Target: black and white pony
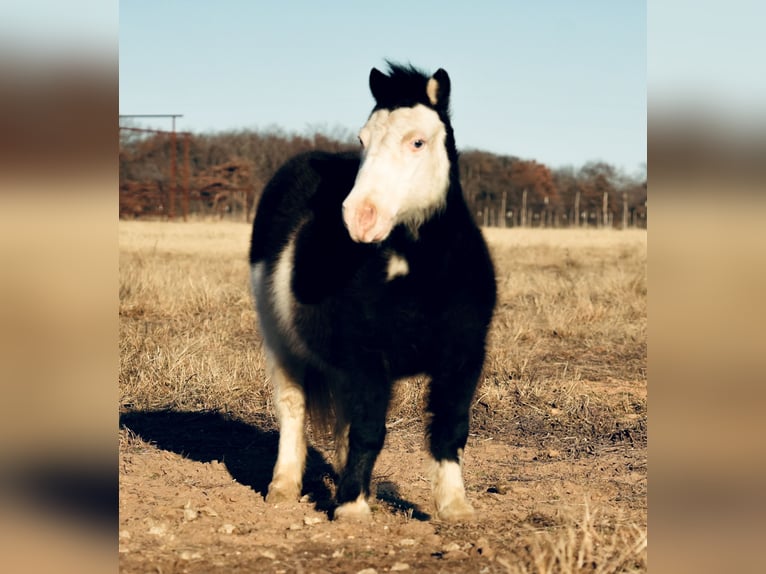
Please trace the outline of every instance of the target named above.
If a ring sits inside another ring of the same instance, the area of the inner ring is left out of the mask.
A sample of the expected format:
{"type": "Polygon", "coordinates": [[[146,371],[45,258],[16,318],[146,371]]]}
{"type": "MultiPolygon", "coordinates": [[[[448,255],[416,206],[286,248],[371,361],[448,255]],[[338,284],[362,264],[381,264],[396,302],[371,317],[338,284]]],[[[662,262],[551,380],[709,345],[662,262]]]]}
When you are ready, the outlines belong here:
{"type": "Polygon", "coordinates": [[[496,290],[493,267],[486,245],[465,203],[459,179],[458,158],[449,115],[450,78],[442,68],[430,77],[411,67],[390,64],[388,75],[372,68],[368,82],[376,105],[358,135],[363,147],[362,155],[310,152],[289,160],[265,187],[253,226],[250,256],[253,289],[275,397],[280,430],[278,457],[266,499],[269,503],[300,498],[307,449],[304,424],[307,411],[314,425],[334,431],[338,474],[335,519],[363,519],[371,514],[367,501],[373,467],[384,442],[386,413],[395,380],[420,373],[430,376],[428,442],[433,461],[432,485],[437,518],[460,521],[474,515],[466,496],[462,475],[462,455],[469,433],[469,408],[483,365],[486,337],[495,304],[496,290]]]}

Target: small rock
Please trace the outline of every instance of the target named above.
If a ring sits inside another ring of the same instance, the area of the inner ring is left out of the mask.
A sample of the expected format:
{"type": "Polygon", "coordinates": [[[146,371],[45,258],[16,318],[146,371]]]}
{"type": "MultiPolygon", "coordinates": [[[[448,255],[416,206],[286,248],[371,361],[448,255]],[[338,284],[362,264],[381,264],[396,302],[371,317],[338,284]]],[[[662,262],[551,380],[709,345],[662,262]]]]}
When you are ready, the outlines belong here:
{"type": "Polygon", "coordinates": [[[276,558],[276,553],[270,550],[260,550],[260,555],[264,557],[273,560],[277,559],[276,558]]]}
{"type": "Polygon", "coordinates": [[[179,557],[183,560],[190,560],[199,559],[202,557],[200,552],[196,551],[185,550],[180,552],[179,557]]]}
{"type": "Polygon", "coordinates": [[[120,530],[119,533],[119,540],[130,540],[131,538],[131,533],[127,530],[120,530]]]}
{"type": "Polygon", "coordinates": [[[453,542],[448,544],[443,548],[444,552],[449,552],[454,551],[461,550],[461,546],[455,542],[453,542]]]}
{"type": "Polygon", "coordinates": [[[377,571],[373,568],[365,568],[365,569],[358,571],[357,574],[377,574],[377,571]]]}
{"type": "Polygon", "coordinates": [[[407,570],[410,568],[409,564],[405,563],[397,562],[389,569],[392,571],[402,571],[407,570]]]}
{"type": "Polygon", "coordinates": [[[192,508],[191,502],[189,499],[183,507],[183,514],[184,520],[188,521],[192,521],[196,519],[198,515],[198,511],[192,508]]]}
{"type": "Polygon", "coordinates": [[[299,523],[291,523],[288,529],[293,531],[295,530],[299,530],[303,528],[303,525],[299,523]]]}
{"type": "Polygon", "coordinates": [[[163,523],[157,524],[150,527],[148,532],[153,535],[160,536],[164,536],[167,532],[167,525],[163,523]]]}
{"type": "Polygon", "coordinates": [[[227,523],[219,527],[218,530],[219,533],[227,534],[231,534],[237,529],[234,525],[227,523]]]}
{"type": "Polygon", "coordinates": [[[507,494],[508,490],[508,485],[500,483],[496,483],[491,486],[487,489],[487,492],[492,493],[503,495],[507,494]]]}
{"type": "Polygon", "coordinates": [[[217,511],[208,506],[207,506],[200,508],[199,512],[202,512],[211,517],[217,517],[218,515],[217,511]]]}
{"type": "Polygon", "coordinates": [[[338,549],[340,550],[335,550],[332,555],[333,558],[339,558],[343,556],[344,554],[344,550],[342,549],[338,549]]]}
{"type": "Polygon", "coordinates": [[[443,555],[443,559],[448,560],[461,560],[468,559],[469,555],[465,552],[461,550],[453,550],[447,552],[443,555]]]}
{"type": "Polygon", "coordinates": [[[481,556],[491,559],[495,556],[495,552],[491,547],[487,539],[482,537],[477,540],[475,547],[477,553],[481,556]]]}
{"type": "Polygon", "coordinates": [[[323,520],[319,517],[315,517],[305,516],[303,519],[304,524],[308,526],[320,523],[323,520]]]}
{"type": "Polygon", "coordinates": [[[303,495],[299,500],[300,503],[306,503],[310,502],[310,495],[306,494],[307,495],[303,495]]]}
{"type": "Polygon", "coordinates": [[[434,533],[434,527],[431,523],[416,521],[410,521],[400,526],[397,531],[399,535],[408,537],[417,538],[434,533]]]}
{"type": "Polygon", "coordinates": [[[417,543],[414,539],[410,538],[405,538],[401,540],[397,543],[401,546],[413,546],[417,543]]]}

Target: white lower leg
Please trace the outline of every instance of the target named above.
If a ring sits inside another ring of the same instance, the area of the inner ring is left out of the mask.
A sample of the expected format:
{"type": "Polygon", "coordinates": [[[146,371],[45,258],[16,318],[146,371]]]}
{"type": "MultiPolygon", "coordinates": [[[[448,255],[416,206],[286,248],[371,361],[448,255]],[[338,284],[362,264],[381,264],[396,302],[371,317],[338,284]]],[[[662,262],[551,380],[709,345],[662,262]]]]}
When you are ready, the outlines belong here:
{"type": "Polygon", "coordinates": [[[278,456],[269,490],[267,496],[267,502],[277,502],[285,500],[297,500],[300,495],[306,456],[305,419],[305,395],[303,389],[288,377],[286,372],[278,365],[274,364],[272,371],[272,376],[275,392],[275,404],[279,421],[279,443],[278,456]]]}
{"type": "Polygon", "coordinates": [[[459,521],[471,519],[474,514],[473,508],[466,499],[465,490],[462,474],[462,450],[458,452],[459,462],[443,460],[434,463],[432,474],[432,487],[437,516],[443,520],[459,521]]]}
{"type": "Polygon", "coordinates": [[[340,520],[365,521],[371,519],[371,510],[363,493],[355,500],[341,505],[336,508],[334,515],[334,520],[340,520]]]}

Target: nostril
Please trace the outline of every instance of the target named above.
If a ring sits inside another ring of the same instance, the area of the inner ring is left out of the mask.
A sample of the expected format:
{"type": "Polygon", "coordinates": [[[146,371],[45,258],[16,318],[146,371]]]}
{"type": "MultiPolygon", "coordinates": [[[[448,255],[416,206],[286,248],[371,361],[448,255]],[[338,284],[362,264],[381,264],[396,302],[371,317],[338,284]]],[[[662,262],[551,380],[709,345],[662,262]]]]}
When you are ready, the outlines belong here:
{"type": "Polygon", "coordinates": [[[370,203],[365,203],[360,208],[358,212],[358,223],[360,228],[366,230],[374,226],[377,215],[377,211],[374,205],[370,203]]]}

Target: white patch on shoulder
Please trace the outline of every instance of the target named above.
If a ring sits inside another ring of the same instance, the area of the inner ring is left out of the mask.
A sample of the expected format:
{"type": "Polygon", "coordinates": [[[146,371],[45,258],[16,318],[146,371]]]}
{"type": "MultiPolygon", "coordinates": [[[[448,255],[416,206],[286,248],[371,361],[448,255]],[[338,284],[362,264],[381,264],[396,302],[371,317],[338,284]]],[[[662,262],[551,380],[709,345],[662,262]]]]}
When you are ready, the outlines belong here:
{"type": "Polygon", "coordinates": [[[397,253],[392,253],[388,260],[386,281],[390,281],[397,277],[406,276],[409,272],[409,265],[405,257],[397,253]]]}
{"type": "Polygon", "coordinates": [[[267,347],[278,354],[280,348],[287,347],[292,353],[305,358],[310,354],[304,342],[300,337],[294,325],[294,319],[298,304],[292,292],[292,278],[295,250],[295,233],[293,233],[274,264],[273,268],[269,271],[264,262],[259,262],[251,267],[251,280],[261,332],[267,347]]]}
{"type": "Polygon", "coordinates": [[[272,284],[271,289],[273,297],[273,303],[278,321],[283,332],[291,332],[293,327],[294,299],[292,292],[292,275],[294,263],[295,241],[295,237],[292,236],[279,256],[277,260],[272,278],[272,284]]]}
{"type": "Polygon", "coordinates": [[[251,267],[251,283],[261,334],[264,340],[267,350],[280,338],[280,329],[272,312],[273,306],[271,292],[269,285],[269,277],[266,268],[265,262],[261,261],[251,267]]]}

